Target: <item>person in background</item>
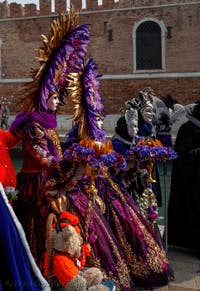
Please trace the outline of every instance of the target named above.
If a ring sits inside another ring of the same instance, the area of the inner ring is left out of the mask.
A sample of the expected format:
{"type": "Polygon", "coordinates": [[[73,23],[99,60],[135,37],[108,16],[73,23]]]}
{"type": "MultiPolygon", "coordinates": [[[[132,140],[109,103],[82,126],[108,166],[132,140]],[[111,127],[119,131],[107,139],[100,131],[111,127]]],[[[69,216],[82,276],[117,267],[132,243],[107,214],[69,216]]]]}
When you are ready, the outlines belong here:
{"type": "Polygon", "coordinates": [[[163,144],[163,145],[168,147],[172,147],[172,137],[171,132],[173,124],[176,120],[175,118],[174,120],[174,113],[179,109],[176,107],[182,108],[182,107],[171,95],[167,95],[162,99],[159,98],[154,96],[153,101],[153,106],[154,114],[153,123],[155,127],[156,134],[156,138],[160,140],[163,144]],[[177,108],[177,110],[174,109],[177,108]]]}
{"type": "Polygon", "coordinates": [[[5,105],[2,111],[1,123],[1,127],[2,129],[6,129],[7,130],[9,126],[9,119],[10,113],[8,105],[5,105]]]}
{"type": "Polygon", "coordinates": [[[200,259],[200,229],[199,225],[200,209],[200,194],[199,190],[200,172],[199,163],[200,165],[200,100],[196,104],[187,115],[188,121],[181,125],[178,131],[175,143],[175,150],[179,157],[173,161],[171,181],[171,188],[168,209],[168,240],[170,245],[174,245],[179,247],[183,247],[192,250],[200,259]]]}

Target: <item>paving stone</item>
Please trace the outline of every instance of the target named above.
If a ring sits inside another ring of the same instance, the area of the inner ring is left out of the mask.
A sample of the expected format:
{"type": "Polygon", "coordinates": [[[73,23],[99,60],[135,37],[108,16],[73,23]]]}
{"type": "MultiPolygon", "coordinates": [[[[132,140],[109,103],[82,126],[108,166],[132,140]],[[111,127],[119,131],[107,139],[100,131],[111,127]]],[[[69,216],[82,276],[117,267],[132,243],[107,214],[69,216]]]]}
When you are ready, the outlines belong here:
{"type": "Polygon", "coordinates": [[[200,274],[198,273],[200,268],[200,261],[189,251],[184,249],[178,248],[174,248],[170,247],[168,252],[168,256],[170,264],[172,267],[174,271],[175,277],[175,281],[171,282],[169,285],[169,291],[200,291],[200,274]]]}

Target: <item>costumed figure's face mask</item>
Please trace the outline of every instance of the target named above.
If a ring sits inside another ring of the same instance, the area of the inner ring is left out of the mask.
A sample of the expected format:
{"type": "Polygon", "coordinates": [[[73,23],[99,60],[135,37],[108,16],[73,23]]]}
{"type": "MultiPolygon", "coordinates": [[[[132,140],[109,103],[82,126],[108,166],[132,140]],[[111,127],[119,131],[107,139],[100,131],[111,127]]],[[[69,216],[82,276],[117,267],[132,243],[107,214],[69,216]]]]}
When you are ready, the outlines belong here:
{"type": "Polygon", "coordinates": [[[50,111],[55,112],[58,106],[60,101],[59,102],[59,97],[55,94],[54,94],[48,98],[47,102],[47,106],[50,111]]]}
{"type": "MultiPolygon", "coordinates": [[[[103,130],[103,119],[99,116],[98,115],[95,119],[96,126],[101,130],[102,128],[103,130]]],[[[102,142],[97,140],[96,139],[95,143],[100,146],[101,146],[102,142]]]]}
{"type": "Polygon", "coordinates": [[[145,122],[152,123],[153,118],[154,114],[153,109],[153,98],[155,95],[154,90],[150,87],[145,87],[144,89],[139,91],[138,93],[140,102],[140,113],[142,117],[145,122]]]}
{"type": "Polygon", "coordinates": [[[134,137],[137,135],[138,129],[138,120],[134,119],[136,120],[131,120],[127,125],[127,129],[129,136],[133,138],[134,137]]]}
{"type": "Polygon", "coordinates": [[[132,99],[132,100],[125,103],[125,117],[127,128],[128,135],[132,138],[133,138],[137,135],[138,129],[138,116],[137,101],[136,99],[132,99]]]}
{"type": "Polygon", "coordinates": [[[153,106],[151,102],[149,101],[147,101],[145,106],[141,108],[140,112],[143,119],[145,121],[149,123],[151,123],[153,119],[154,114],[153,111],[153,106]]]}
{"type": "Polygon", "coordinates": [[[100,117],[96,117],[96,124],[99,129],[102,129],[103,127],[103,119],[100,117]]]}

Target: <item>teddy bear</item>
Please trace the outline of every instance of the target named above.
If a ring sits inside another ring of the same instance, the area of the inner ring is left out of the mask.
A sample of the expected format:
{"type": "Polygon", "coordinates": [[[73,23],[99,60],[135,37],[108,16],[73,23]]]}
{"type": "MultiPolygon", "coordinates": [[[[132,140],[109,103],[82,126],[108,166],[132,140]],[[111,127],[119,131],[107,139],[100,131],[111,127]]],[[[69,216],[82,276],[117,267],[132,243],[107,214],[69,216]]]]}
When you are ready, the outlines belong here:
{"type": "Polygon", "coordinates": [[[86,244],[83,244],[83,240],[80,233],[80,229],[78,225],[79,221],[78,217],[70,212],[65,211],[60,214],[59,218],[56,223],[53,223],[52,240],[52,253],[51,260],[52,276],[57,279],[57,280],[62,287],[64,291],[110,291],[107,287],[101,283],[103,279],[103,273],[99,268],[93,267],[88,268],[84,268],[86,261],[86,257],[90,255],[90,246],[86,244]]]}

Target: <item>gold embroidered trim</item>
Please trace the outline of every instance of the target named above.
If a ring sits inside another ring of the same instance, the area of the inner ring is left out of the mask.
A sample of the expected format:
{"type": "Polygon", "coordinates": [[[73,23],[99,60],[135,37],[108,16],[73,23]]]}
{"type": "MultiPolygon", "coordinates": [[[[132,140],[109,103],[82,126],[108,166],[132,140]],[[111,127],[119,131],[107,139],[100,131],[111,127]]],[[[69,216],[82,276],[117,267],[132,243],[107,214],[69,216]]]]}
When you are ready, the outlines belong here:
{"type": "MultiPolygon", "coordinates": [[[[132,274],[142,278],[146,278],[150,275],[150,271],[157,273],[163,273],[163,264],[168,263],[164,249],[158,245],[158,244],[147,229],[143,223],[142,223],[133,209],[127,205],[132,216],[133,216],[134,220],[137,224],[135,227],[140,231],[142,238],[143,242],[146,246],[146,254],[142,257],[138,257],[134,250],[132,249],[131,245],[127,243],[122,231],[119,228],[119,222],[116,223],[117,219],[115,214],[115,220],[118,230],[117,229],[118,235],[118,240],[122,248],[127,260],[128,265],[132,274]]],[[[107,172],[106,177],[108,181],[113,188],[118,194],[121,200],[126,204],[126,200],[123,193],[119,187],[111,178],[107,172]]]]}
{"type": "Polygon", "coordinates": [[[58,151],[59,157],[62,158],[63,158],[62,149],[60,144],[60,140],[58,135],[56,131],[53,129],[48,129],[47,131],[49,135],[52,140],[58,151]]]}

